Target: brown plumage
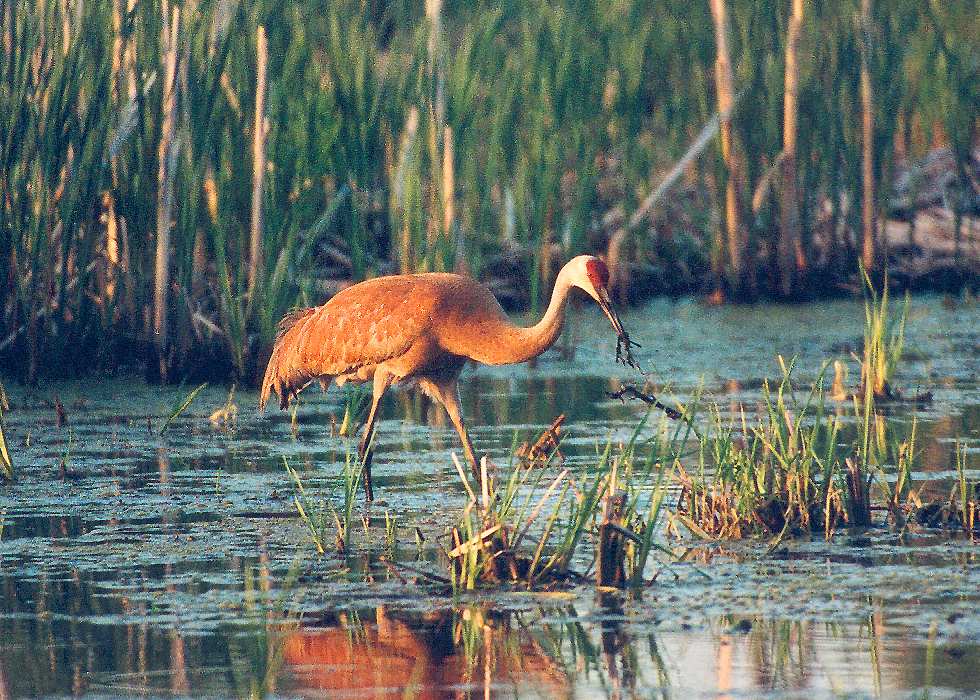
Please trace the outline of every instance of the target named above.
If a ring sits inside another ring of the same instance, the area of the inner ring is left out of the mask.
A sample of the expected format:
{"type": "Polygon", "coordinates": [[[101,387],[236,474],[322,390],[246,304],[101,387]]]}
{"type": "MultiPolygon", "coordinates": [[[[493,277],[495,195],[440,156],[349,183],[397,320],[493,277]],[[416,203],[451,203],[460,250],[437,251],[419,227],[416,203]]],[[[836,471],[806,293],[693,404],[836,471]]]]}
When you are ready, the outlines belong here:
{"type": "Polygon", "coordinates": [[[562,329],[568,292],[578,286],[595,299],[606,314],[622,342],[627,337],[609,301],[607,268],[597,257],[579,256],[568,262],[559,273],[549,307],[539,323],[527,329],[512,324],[491,292],[483,285],[470,278],[453,274],[423,274],[388,276],[365,281],[340,292],[320,307],[296,311],[283,318],[262,385],[259,404],[263,409],[272,392],[277,395],[282,409],[309,383],[318,379],[322,384],[373,381],[373,399],[360,444],[367,499],[373,499],[370,471],[370,446],[378,405],[384,393],[392,384],[414,382],[431,397],[443,404],[461,439],[465,455],[477,475],[479,467],[460,412],[457,379],[467,360],[496,365],[527,361],[541,354],[555,342],[562,329]]]}

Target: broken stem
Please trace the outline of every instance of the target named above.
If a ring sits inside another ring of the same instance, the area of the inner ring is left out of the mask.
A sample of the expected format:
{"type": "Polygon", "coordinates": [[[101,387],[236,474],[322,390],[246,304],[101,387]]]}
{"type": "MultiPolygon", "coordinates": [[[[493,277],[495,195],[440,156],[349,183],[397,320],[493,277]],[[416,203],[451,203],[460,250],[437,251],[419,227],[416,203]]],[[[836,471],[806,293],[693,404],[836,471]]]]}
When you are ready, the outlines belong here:
{"type": "Polygon", "coordinates": [[[668,406],[664,404],[652,394],[647,394],[638,390],[634,385],[626,384],[618,392],[606,392],[610,398],[619,399],[625,403],[626,397],[635,398],[640,400],[663,411],[670,419],[677,420],[682,418],[682,413],[672,407],[668,406]]]}

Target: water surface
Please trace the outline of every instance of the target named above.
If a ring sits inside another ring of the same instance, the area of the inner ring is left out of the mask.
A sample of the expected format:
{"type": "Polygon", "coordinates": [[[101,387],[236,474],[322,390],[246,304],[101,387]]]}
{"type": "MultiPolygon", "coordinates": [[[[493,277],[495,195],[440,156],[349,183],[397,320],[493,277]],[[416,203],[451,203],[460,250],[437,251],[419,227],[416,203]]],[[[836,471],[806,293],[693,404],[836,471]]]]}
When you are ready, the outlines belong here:
{"type": "MultiPolygon", "coordinates": [[[[340,495],[342,462],[355,439],[337,435],[345,406],[342,392],[307,391],[296,413],[256,413],[254,392],[236,391],[237,421],[213,426],[208,417],[228,400],[228,387],[209,386],[162,436],[158,433],[169,411],[192,387],[161,388],[117,378],[6,388],[13,405],[5,417],[19,481],[0,487],[0,697],[40,695],[353,695],[603,697],[769,696],[774,697],[961,697],[980,688],[980,580],[975,543],[929,530],[901,536],[882,528],[820,540],[792,541],[769,554],[764,543],[692,545],[681,563],[652,562],[656,581],[639,600],[598,599],[588,586],[539,595],[513,591],[454,599],[416,572],[439,573],[438,540],[458,516],[466,497],[449,457],[457,442],[445,415],[414,393],[391,393],[378,428],[374,478],[379,498],[354,539],[364,543],[352,556],[316,555],[296,514],[284,459],[301,473],[312,500],[340,495]],[[399,524],[396,552],[382,552],[385,512],[399,524]],[[68,422],[56,425],[55,397],[64,404],[68,422]]],[[[710,309],[689,301],[660,301],[624,314],[625,325],[643,346],[638,355],[655,389],[668,401],[687,401],[700,387],[726,410],[756,410],[763,381],[780,376],[776,355],[796,359],[797,386],[805,386],[829,359],[845,360],[855,383],[863,312],[857,301],[710,309]]],[[[532,367],[467,368],[462,384],[464,407],[477,449],[504,464],[514,441],[536,434],[562,412],[569,432],[562,449],[568,464],[586,468],[609,440],[626,440],[646,408],[608,399],[606,392],[637,376],[614,363],[614,340],[597,310],[577,310],[563,340],[532,367]]],[[[925,297],[913,300],[905,362],[896,383],[908,393],[933,392],[931,405],[891,407],[889,420],[906,425],[917,418],[922,455],[917,484],[947,492],[955,470],[954,444],[965,445],[969,477],[980,478],[980,307],[925,297]]]]}

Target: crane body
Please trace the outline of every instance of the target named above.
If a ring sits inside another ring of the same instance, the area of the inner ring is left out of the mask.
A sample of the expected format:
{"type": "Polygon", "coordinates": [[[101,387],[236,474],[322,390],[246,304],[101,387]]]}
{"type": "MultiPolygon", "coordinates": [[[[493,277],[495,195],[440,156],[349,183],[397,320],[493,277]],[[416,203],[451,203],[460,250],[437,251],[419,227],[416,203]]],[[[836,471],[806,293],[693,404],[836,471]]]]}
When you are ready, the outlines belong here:
{"type": "Polygon", "coordinates": [[[561,333],[569,291],[578,286],[595,299],[609,319],[621,340],[628,339],[608,299],[608,269],[600,259],[581,255],[568,262],[559,273],[549,307],[540,322],[526,329],[511,322],[490,290],[471,278],[446,272],[387,276],[368,280],[345,289],[320,306],[293,312],[283,319],[261,386],[260,408],[276,393],[281,408],[286,408],[301,390],[315,380],[323,385],[372,382],[372,401],[359,446],[367,500],[374,500],[371,479],[371,443],[380,400],[392,385],[415,384],[445,408],[461,440],[464,453],[475,474],[479,474],[479,465],[461,414],[457,380],[467,361],[498,365],[528,361],[548,349],[561,333]]]}

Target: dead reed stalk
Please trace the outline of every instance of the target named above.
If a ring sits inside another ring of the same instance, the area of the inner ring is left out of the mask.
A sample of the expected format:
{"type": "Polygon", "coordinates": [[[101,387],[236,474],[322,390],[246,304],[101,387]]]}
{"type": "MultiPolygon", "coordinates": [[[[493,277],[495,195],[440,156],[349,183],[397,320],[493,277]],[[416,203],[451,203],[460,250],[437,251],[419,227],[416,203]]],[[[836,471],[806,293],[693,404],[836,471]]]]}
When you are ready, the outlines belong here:
{"type": "Polygon", "coordinates": [[[788,298],[793,292],[796,281],[797,258],[802,255],[799,207],[796,178],[798,95],[799,72],[798,57],[799,45],[804,13],[803,0],[792,0],[792,11],[787,32],[785,58],[783,126],[783,149],[781,155],[780,210],[780,229],[777,247],[780,293],[788,298]]]}
{"type": "Polygon", "coordinates": [[[265,117],[266,81],[268,54],[267,40],[264,26],[258,25],[256,32],[256,86],[253,140],[253,165],[251,215],[250,246],[248,280],[248,294],[250,301],[253,300],[262,262],[263,210],[262,204],[264,176],[266,165],[266,151],[265,146],[266,130],[265,117]]]}
{"type": "Polygon", "coordinates": [[[735,103],[735,90],[728,43],[728,33],[727,0],[710,0],[710,7],[714,23],[716,43],[715,82],[720,120],[720,133],[722,154],[728,173],[725,198],[726,226],[731,280],[735,289],[741,289],[744,273],[743,255],[745,244],[745,235],[742,222],[738,188],[743,170],[738,152],[734,145],[734,137],[730,113],[735,103]]]}
{"type": "Polygon", "coordinates": [[[603,521],[599,527],[598,564],[597,583],[598,587],[626,588],[627,580],[625,565],[626,555],[626,541],[628,532],[625,527],[626,521],[626,494],[610,488],[605,499],[603,517],[603,521]]]}
{"type": "Polygon", "coordinates": [[[859,26],[860,36],[860,85],[862,120],[861,126],[862,158],[861,168],[862,178],[862,252],[861,259],[865,269],[870,271],[877,269],[876,235],[877,217],[875,193],[874,152],[874,99],[871,78],[870,58],[871,46],[870,36],[872,19],[871,14],[872,0],[862,0],[859,26]]]}
{"type": "Polygon", "coordinates": [[[174,178],[178,146],[176,138],[177,100],[177,48],[179,29],[180,7],[176,6],[168,13],[169,4],[165,1],[162,6],[163,18],[161,44],[164,49],[161,57],[164,75],[163,88],[161,134],[158,152],[157,236],[155,260],[153,331],[161,381],[166,381],[168,372],[168,302],[170,259],[170,234],[174,201],[174,178]]]}

